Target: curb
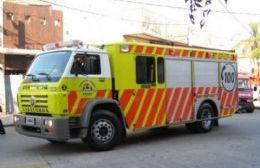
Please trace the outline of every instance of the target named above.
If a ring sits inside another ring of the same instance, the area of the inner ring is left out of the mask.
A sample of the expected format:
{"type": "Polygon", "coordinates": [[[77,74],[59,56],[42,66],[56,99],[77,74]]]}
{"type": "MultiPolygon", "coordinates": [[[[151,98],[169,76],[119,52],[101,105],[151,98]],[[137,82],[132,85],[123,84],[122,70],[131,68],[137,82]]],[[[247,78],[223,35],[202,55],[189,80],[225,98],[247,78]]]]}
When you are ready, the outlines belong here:
{"type": "Polygon", "coordinates": [[[9,114],[1,116],[1,119],[4,127],[9,127],[14,126],[13,121],[13,114],[9,114]]]}
{"type": "Polygon", "coordinates": [[[2,126],[7,127],[13,127],[15,125],[13,124],[5,124],[2,126]]]}
{"type": "Polygon", "coordinates": [[[260,101],[258,100],[253,102],[255,107],[255,109],[260,109],[260,101]]]}

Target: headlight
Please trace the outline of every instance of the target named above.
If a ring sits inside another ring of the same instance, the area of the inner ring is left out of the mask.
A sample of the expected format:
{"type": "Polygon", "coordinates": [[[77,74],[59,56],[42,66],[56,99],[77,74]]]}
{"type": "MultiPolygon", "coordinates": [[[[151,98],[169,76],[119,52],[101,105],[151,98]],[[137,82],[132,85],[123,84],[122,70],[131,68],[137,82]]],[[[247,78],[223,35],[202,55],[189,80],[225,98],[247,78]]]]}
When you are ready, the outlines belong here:
{"type": "Polygon", "coordinates": [[[51,120],[48,121],[48,126],[51,127],[53,126],[53,121],[51,120]]]}
{"type": "Polygon", "coordinates": [[[47,119],[45,120],[44,121],[44,125],[49,126],[47,127],[52,127],[53,125],[53,121],[48,119],[47,119]]]}

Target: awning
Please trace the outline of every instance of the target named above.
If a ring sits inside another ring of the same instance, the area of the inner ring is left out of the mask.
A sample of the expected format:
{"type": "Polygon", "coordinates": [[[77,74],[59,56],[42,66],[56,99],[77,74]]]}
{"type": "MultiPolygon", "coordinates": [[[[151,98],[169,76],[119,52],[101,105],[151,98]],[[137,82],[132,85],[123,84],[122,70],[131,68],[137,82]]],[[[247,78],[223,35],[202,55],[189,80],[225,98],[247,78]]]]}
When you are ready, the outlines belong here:
{"type": "Polygon", "coordinates": [[[137,40],[138,42],[138,39],[142,40],[146,40],[150,42],[151,43],[164,44],[169,45],[184,46],[188,46],[188,44],[177,41],[171,40],[163,37],[157,36],[147,33],[136,33],[132,34],[126,34],[122,36],[127,40],[137,40]]]}
{"type": "Polygon", "coordinates": [[[7,48],[0,48],[0,54],[16,55],[21,55],[21,56],[25,55],[29,55],[33,56],[36,55],[42,51],[40,50],[35,50],[27,49],[23,49],[7,48]]]}

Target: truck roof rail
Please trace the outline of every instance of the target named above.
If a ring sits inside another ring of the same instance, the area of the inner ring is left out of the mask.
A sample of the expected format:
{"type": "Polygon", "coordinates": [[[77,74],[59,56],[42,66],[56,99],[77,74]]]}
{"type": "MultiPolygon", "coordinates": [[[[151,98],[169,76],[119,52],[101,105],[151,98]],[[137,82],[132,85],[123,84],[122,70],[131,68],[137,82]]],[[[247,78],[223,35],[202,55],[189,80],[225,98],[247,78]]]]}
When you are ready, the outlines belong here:
{"type": "Polygon", "coordinates": [[[49,43],[44,45],[43,48],[44,51],[52,50],[60,48],[65,48],[63,47],[70,48],[74,47],[81,48],[91,48],[104,49],[104,45],[91,44],[87,44],[80,40],[72,40],[68,41],[62,41],[53,43],[49,43]]]}

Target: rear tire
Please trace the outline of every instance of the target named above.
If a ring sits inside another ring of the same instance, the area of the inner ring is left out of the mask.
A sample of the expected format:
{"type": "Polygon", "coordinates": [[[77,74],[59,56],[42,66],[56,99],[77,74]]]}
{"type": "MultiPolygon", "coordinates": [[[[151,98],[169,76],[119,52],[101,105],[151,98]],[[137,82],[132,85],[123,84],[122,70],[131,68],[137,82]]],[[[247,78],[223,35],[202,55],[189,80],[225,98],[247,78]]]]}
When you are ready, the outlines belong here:
{"type": "Polygon", "coordinates": [[[198,111],[197,116],[197,120],[200,120],[193,123],[190,123],[186,124],[186,127],[190,132],[195,133],[205,133],[210,132],[213,126],[214,122],[213,122],[214,120],[210,119],[214,116],[214,112],[213,109],[211,105],[207,103],[203,103],[205,104],[202,104],[198,111]]]}
{"type": "Polygon", "coordinates": [[[90,148],[94,150],[101,151],[109,150],[111,149],[121,142],[123,137],[123,128],[121,123],[117,116],[113,113],[109,111],[105,110],[97,110],[99,111],[94,111],[94,112],[91,118],[87,136],[81,140],[85,143],[87,143],[90,148]]]}

